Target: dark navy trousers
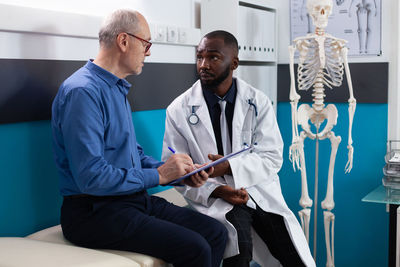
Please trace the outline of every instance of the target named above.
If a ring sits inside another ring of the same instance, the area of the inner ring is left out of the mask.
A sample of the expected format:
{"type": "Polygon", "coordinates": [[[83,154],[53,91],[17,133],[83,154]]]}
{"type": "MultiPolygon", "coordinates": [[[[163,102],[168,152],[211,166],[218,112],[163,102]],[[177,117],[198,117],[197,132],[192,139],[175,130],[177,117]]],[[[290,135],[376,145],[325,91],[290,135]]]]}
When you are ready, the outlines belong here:
{"type": "Polygon", "coordinates": [[[90,196],[65,197],[61,211],[61,223],[64,235],[68,240],[77,245],[90,248],[98,248],[131,251],[153,256],[161,259],[176,266],[196,266],[203,267],[212,266],[216,267],[220,265],[227,241],[227,230],[221,223],[210,217],[189,209],[176,206],[159,197],[150,196],[145,191],[125,196],[108,196],[104,197],[90,196]]]}

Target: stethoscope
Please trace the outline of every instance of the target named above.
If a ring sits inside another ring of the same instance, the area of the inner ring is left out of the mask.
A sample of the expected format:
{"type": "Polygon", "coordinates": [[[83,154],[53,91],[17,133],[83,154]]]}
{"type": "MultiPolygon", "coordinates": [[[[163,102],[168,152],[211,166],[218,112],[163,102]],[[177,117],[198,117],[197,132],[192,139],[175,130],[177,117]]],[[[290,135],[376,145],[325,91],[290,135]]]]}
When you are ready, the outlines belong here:
{"type": "Polygon", "coordinates": [[[195,125],[199,122],[199,118],[195,111],[195,106],[192,106],[192,110],[190,115],[189,116],[187,120],[188,120],[189,124],[194,125],[195,125]]]}
{"type": "MultiPolygon", "coordinates": [[[[257,145],[257,142],[255,142],[255,133],[256,123],[254,120],[257,118],[258,114],[258,110],[256,105],[253,101],[252,99],[248,99],[247,102],[251,107],[253,107],[255,117],[254,115],[253,118],[253,127],[252,131],[253,133],[252,140],[251,144],[244,143],[243,145],[247,146],[251,145],[252,146],[257,145]]],[[[196,106],[192,106],[191,110],[191,114],[189,115],[187,119],[189,124],[193,125],[197,125],[199,121],[199,118],[197,114],[196,113],[196,106]]]]}
{"type": "MultiPolygon", "coordinates": [[[[197,106],[192,106],[191,110],[191,114],[189,115],[187,119],[189,124],[194,125],[195,125],[199,122],[199,118],[197,114],[196,115],[195,107],[197,106]]],[[[257,106],[256,105],[253,101],[252,99],[248,99],[247,103],[254,108],[255,118],[257,118],[258,114],[257,106]]]]}

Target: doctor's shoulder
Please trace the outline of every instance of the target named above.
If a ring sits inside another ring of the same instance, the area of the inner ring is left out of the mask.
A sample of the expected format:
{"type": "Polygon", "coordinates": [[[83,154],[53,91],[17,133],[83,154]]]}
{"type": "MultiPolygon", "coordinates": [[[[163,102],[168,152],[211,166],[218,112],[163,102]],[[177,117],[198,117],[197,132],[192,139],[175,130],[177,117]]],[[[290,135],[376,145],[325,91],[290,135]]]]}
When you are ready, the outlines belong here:
{"type": "Polygon", "coordinates": [[[247,89],[248,90],[250,90],[249,95],[251,95],[252,101],[259,106],[262,107],[272,106],[272,102],[268,96],[262,91],[260,89],[256,88],[251,85],[246,83],[247,89]]]}
{"type": "Polygon", "coordinates": [[[187,106],[188,101],[190,96],[189,91],[191,91],[191,89],[189,89],[187,90],[177,97],[169,104],[167,108],[167,112],[182,112],[187,106]]]}

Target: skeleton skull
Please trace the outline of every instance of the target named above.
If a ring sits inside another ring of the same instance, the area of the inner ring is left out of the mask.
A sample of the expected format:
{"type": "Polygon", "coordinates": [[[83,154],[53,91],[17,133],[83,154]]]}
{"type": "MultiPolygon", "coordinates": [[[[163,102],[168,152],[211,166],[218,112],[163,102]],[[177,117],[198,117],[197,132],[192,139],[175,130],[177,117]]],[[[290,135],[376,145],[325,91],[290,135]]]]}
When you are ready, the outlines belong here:
{"type": "Polygon", "coordinates": [[[329,16],[332,12],[332,0],[308,0],[307,3],[307,9],[309,14],[312,18],[314,26],[317,28],[326,28],[326,27],[328,23],[328,18],[329,16]]]}

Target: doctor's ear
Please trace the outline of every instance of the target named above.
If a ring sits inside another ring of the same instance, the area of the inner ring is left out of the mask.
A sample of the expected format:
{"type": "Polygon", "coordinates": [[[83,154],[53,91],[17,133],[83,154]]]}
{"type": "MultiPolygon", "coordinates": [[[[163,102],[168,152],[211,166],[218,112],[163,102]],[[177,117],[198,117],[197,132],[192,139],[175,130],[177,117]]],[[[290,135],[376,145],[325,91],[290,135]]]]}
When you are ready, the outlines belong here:
{"type": "Polygon", "coordinates": [[[231,68],[231,70],[235,70],[237,69],[239,65],[239,61],[238,57],[234,57],[236,58],[233,58],[231,68]]]}

